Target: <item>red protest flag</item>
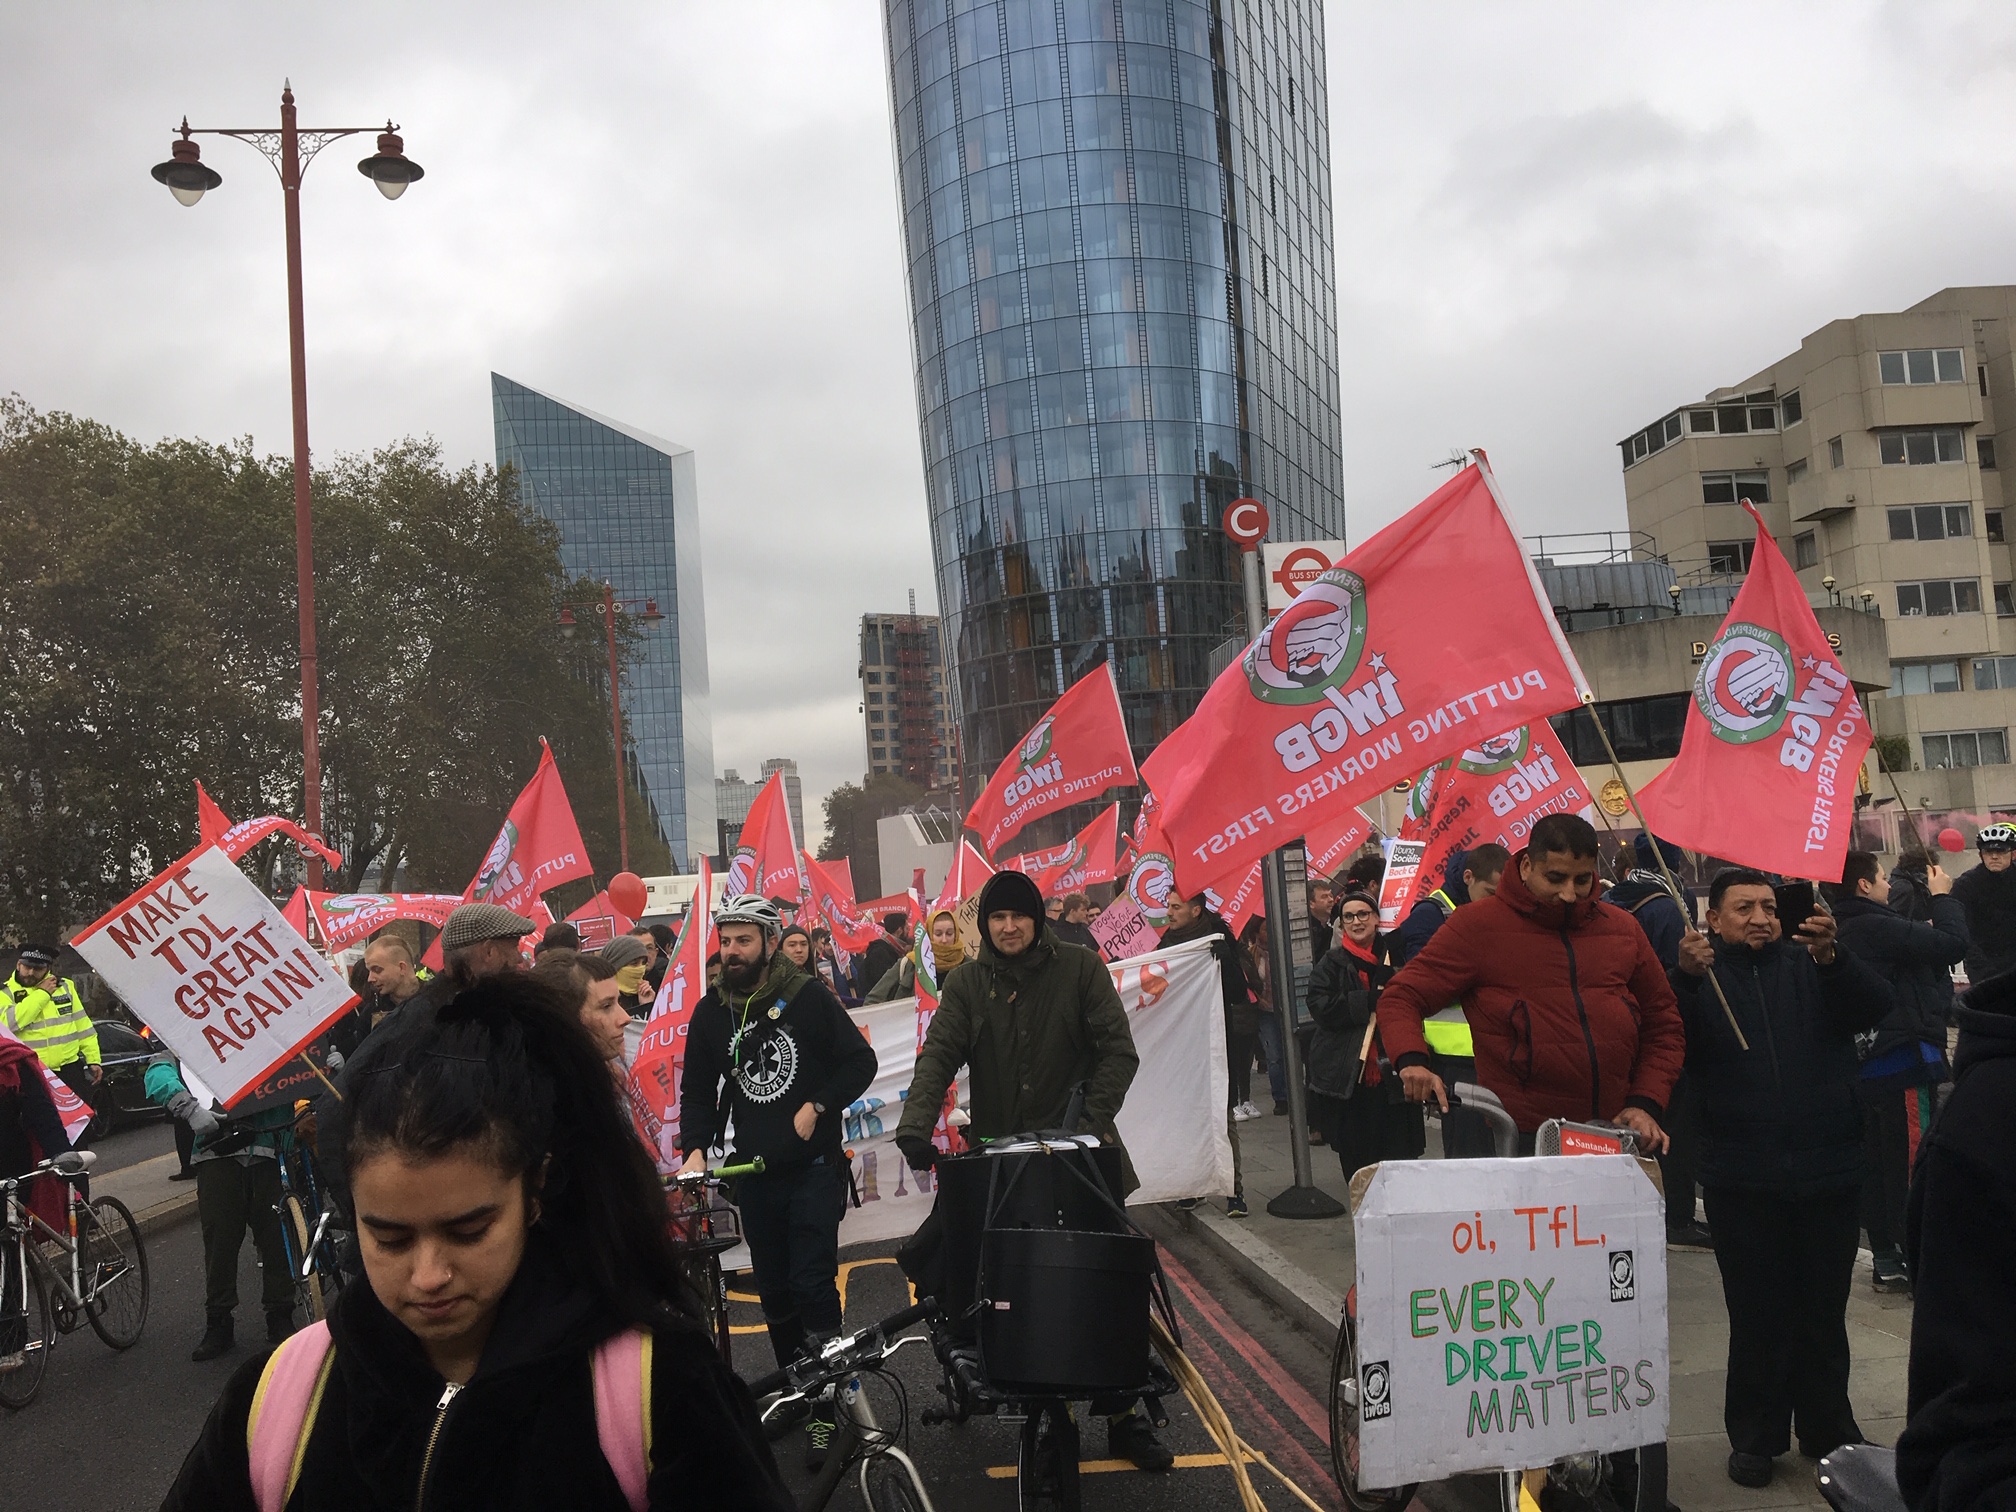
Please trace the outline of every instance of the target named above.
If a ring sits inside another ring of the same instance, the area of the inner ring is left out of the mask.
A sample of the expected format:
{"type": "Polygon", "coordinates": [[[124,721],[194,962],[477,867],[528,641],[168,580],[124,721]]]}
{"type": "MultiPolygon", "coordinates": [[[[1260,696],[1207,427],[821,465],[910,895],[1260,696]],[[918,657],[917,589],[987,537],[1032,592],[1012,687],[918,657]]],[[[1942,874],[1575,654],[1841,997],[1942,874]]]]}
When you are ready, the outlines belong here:
{"type": "Polygon", "coordinates": [[[1244,876],[1233,887],[1206,889],[1207,903],[1225,922],[1236,939],[1249,920],[1254,917],[1264,917],[1266,913],[1261,862],[1255,861],[1244,876]]]}
{"type": "Polygon", "coordinates": [[[1857,773],[1874,738],[1870,722],[1796,577],[1748,500],[1743,505],[1758,522],[1752,567],[1699,667],[1678,757],[1639,792],[1639,806],[1654,834],[1683,847],[1789,877],[1838,880],[1850,841],[1857,773]]]}
{"type": "Polygon", "coordinates": [[[861,953],[882,934],[879,922],[861,915],[850,897],[844,896],[834,872],[836,863],[815,861],[808,853],[802,856],[813,906],[824,919],[838,949],[850,955],[861,953]]]}
{"type": "Polygon", "coordinates": [[[1310,878],[1334,876],[1364,843],[1372,828],[1360,810],[1353,808],[1335,820],[1313,829],[1303,836],[1306,859],[1306,871],[1310,878]]]}
{"type": "Polygon", "coordinates": [[[228,819],[220,808],[208,794],[202,783],[198,780],[196,787],[199,817],[199,839],[204,843],[218,843],[231,827],[228,819]]]}
{"type": "Polygon", "coordinates": [[[987,878],[993,875],[996,869],[975,849],[970,840],[962,836],[951,867],[938,897],[932,906],[931,913],[942,909],[955,911],[964,899],[976,895],[987,878]]]}
{"type": "Polygon", "coordinates": [[[679,1139],[679,1094],[692,1012],[707,989],[706,962],[716,949],[715,930],[708,901],[712,898],[710,862],[703,854],[698,861],[698,885],[633,1060],[628,1082],[633,1121],[644,1143],[655,1152],[661,1169],[669,1172],[684,1161],[679,1139]]]}
{"type": "Polygon", "coordinates": [[[542,739],[540,760],[534,776],[518,796],[477,872],[463,894],[464,901],[495,903],[530,918],[533,904],[544,892],[576,878],[593,876],[588,856],[549,745],[542,739]]]}
{"type": "Polygon", "coordinates": [[[336,952],[369,937],[386,924],[396,920],[415,920],[439,929],[444,925],[448,916],[463,900],[457,895],[405,893],[385,894],[341,894],[303,891],[303,896],[327,948],[336,952]]]}
{"type": "Polygon", "coordinates": [[[1046,898],[1115,880],[1115,857],[1118,841],[1118,804],[1112,804],[1061,848],[1013,857],[1003,864],[1029,875],[1046,898]]]}
{"type": "Polygon", "coordinates": [[[1315,580],[1212,685],[1194,714],[1149,756],[1142,771],[1161,801],[1160,823],[1169,840],[1179,885],[1188,893],[1325,823],[1401,776],[1451,756],[1509,718],[1536,717],[1576,706],[1587,686],[1479,453],[1477,461],[1315,580]],[[1457,584],[1475,611],[1452,618],[1445,611],[1448,593],[1457,584]]]}
{"type": "Polygon", "coordinates": [[[1416,789],[1426,807],[1416,818],[1414,794],[1410,794],[1407,837],[1426,841],[1419,870],[1427,892],[1442,885],[1447,860],[1454,851],[1493,842],[1517,853],[1534,823],[1549,813],[1569,813],[1587,817],[1593,797],[1549,722],[1541,720],[1490,737],[1427,773],[1416,789]]]}
{"type": "Polygon", "coordinates": [[[276,834],[292,839],[301,850],[315,852],[329,865],[340,870],[344,863],[340,853],[294,822],[281,816],[272,814],[233,825],[198,781],[199,839],[206,844],[216,844],[230,859],[237,860],[262,840],[276,834]]]}
{"type": "Polygon", "coordinates": [[[773,772],[751,805],[726,876],[727,896],[752,893],[794,904],[806,897],[806,880],[800,867],[798,842],[793,830],[782,770],[773,772]]]}
{"type": "Polygon", "coordinates": [[[855,884],[851,874],[851,858],[844,856],[822,864],[827,870],[834,885],[846,902],[852,904],[856,898],[855,884]]]}
{"type": "Polygon", "coordinates": [[[1137,783],[1138,779],[1110,666],[1103,665],[1074,684],[1050,708],[999,767],[966,816],[966,827],[979,833],[985,854],[992,856],[1027,823],[1052,808],[1088,801],[1111,786],[1137,783]]]}

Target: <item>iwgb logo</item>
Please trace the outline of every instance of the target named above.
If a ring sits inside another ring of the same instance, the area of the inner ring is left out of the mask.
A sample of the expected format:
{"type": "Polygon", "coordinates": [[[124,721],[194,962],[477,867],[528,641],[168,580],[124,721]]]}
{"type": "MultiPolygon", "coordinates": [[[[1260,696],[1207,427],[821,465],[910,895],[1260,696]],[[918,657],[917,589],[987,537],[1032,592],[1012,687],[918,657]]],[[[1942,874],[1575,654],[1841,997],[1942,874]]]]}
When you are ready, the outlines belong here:
{"type": "Polygon", "coordinates": [[[508,891],[516,887],[521,878],[520,870],[514,863],[515,852],[519,842],[519,831],[515,822],[507,819],[496,838],[479,871],[472,892],[474,899],[487,902],[497,891],[508,891]]]}
{"type": "Polygon", "coordinates": [[[1025,738],[1018,754],[1018,768],[1023,771],[1029,771],[1043,761],[1050,751],[1053,735],[1054,714],[1046,714],[1025,738]]]}
{"type": "Polygon", "coordinates": [[[1150,852],[1141,857],[1128,877],[1127,892],[1149,924],[1158,929],[1166,927],[1168,919],[1168,901],[1174,882],[1173,859],[1165,853],[1150,852]]]}
{"type": "Polygon", "coordinates": [[[1695,701],[1716,737],[1731,744],[1748,744],[1769,738],[1784,724],[1791,700],[1793,679],[1792,657],[1785,641],[1776,632],[1751,623],[1739,622],[1727,626],[1712,644],[1696,677],[1695,701]]]}
{"type": "Polygon", "coordinates": [[[1365,586],[1360,576],[1346,569],[1336,567],[1320,575],[1265,629],[1243,658],[1243,667],[1255,698],[1273,704],[1304,705],[1323,700],[1329,690],[1341,686],[1356,672],[1363,650],[1366,631],[1365,586]]]}
{"type": "Polygon", "coordinates": [[[1457,759],[1457,764],[1462,770],[1477,775],[1489,776],[1508,770],[1525,760],[1530,746],[1529,727],[1521,726],[1513,730],[1494,736],[1463,752],[1457,759]]]}

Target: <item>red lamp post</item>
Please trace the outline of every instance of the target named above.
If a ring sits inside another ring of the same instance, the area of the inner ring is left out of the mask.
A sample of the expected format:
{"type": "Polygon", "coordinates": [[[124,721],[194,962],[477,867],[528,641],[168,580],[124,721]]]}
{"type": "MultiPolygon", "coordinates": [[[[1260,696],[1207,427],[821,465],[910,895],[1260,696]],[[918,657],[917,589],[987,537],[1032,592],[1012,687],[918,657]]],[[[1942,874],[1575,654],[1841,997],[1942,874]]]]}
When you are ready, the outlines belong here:
{"type": "MultiPolygon", "coordinates": [[[[185,116],[168,160],[153,167],[152,174],[185,206],[194,206],[208,190],[218,187],[222,177],[201,162],[194,134],[233,136],[254,146],[274,164],[283,191],[290,350],[299,633],[301,650],[305,828],[321,838],[321,779],[318,736],[319,713],[311,508],[311,472],[307,419],[299,190],[306,167],[322,148],[341,137],[380,130],[376,127],[299,129],[291,84],[283,87],[279,128],[190,128],[185,116]]],[[[388,121],[377,140],[378,152],[358,164],[359,171],[375,182],[387,199],[395,199],[425,171],[405,156],[398,128],[388,121]]],[[[309,888],[320,889],[323,862],[312,853],[307,858],[309,888]]]]}
{"type": "MultiPolygon", "coordinates": [[[[602,619],[606,637],[611,697],[612,729],[621,871],[630,872],[627,831],[627,805],[620,695],[620,668],[615,631],[617,610],[638,610],[637,618],[648,626],[664,620],[653,599],[616,600],[611,583],[604,581],[602,600],[581,607],[590,609],[602,619]]],[[[571,636],[577,627],[572,605],[562,605],[558,622],[564,634],[571,636]]]]}

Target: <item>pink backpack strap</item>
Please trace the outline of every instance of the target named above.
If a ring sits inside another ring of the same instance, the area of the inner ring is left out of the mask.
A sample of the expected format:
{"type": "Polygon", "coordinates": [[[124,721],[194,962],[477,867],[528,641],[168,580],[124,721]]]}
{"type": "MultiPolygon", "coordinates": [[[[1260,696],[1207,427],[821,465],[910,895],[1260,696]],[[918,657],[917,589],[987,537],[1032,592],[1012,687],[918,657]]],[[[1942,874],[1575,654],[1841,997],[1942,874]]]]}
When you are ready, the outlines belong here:
{"type": "Polygon", "coordinates": [[[596,1348],[592,1362],[595,1413],[600,1447],[632,1512],[646,1512],[651,1443],[651,1400],[652,1336],[648,1331],[633,1328],[612,1336],[596,1348]]]}
{"type": "Polygon", "coordinates": [[[248,1416],[247,1436],[250,1479],[256,1505],[263,1512],[282,1512],[299,1476],[303,1455],[334,1357],[333,1344],[326,1321],[318,1321],[294,1333],[273,1352],[263,1370],[248,1416]]]}

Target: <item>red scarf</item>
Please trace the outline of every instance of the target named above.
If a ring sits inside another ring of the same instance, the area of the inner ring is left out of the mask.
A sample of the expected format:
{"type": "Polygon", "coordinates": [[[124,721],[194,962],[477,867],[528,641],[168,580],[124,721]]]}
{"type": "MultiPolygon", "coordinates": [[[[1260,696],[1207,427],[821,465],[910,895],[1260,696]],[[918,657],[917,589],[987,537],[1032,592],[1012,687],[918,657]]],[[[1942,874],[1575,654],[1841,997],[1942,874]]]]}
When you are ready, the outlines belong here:
{"type": "Polygon", "coordinates": [[[1372,950],[1357,943],[1348,936],[1340,935],[1339,939],[1341,948],[1369,965],[1378,965],[1377,957],[1372,950]]]}

